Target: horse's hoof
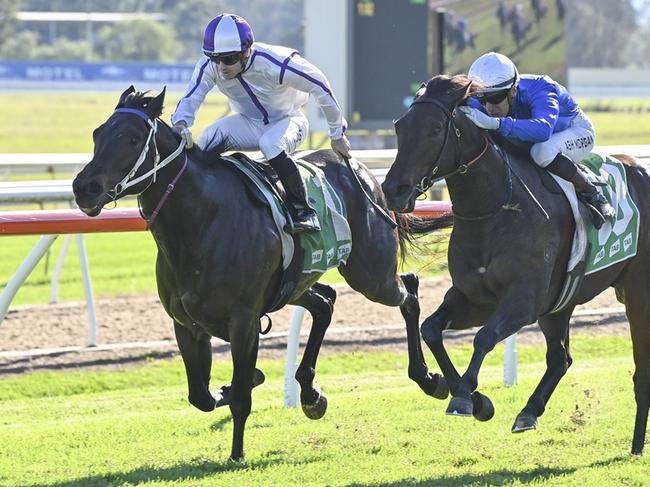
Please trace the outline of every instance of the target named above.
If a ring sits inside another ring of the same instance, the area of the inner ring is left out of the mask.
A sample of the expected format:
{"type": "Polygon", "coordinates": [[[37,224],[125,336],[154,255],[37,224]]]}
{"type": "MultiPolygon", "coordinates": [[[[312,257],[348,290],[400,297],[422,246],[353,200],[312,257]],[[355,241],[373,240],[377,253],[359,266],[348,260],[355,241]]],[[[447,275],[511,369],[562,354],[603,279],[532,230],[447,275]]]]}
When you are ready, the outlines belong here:
{"type": "Polygon", "coordinates": [[[328,403],[325,395],[319,391],[318,396],[316,400],[313,404],[308,404],[302,403],[302,409],[305,415],[310,419],[316,420],[322,418],[326,412],[328,403]]]}
{"type": "Polygon", "coordinates": [[[518,433],[530,430],[536,429],[538,424],[537,417],[531,413],[525,412],[520,412],[516,418],[514,423],[512,427],[512,433],[518,433]]]}
{"type": "Polygon", "coordinates": [[[260,370],[256,368],[254,372],[253,381],[253,387],[257,387],[265,382],[265,374],[260,370]]]}
{"type": "Polygon", "coordinates": [[[216,402],[215,407],[216,408],[224,406],[229,405],[230,401],[230,391],[232,385],[228,384],[221,387],[213,396],[216,402]]]}
{"type": "Polygon", "coordinates": [[[492,401],[486,396],[477,391],[474,391],[471,396],[473,407],[473,416],[479,421],[488,421],[494,417],[495,411],[492,401]]]}
{"type": "Polygon", "coordinates": [[[424,381],[420,386],[423,391],[428,395],[438,399],[442,400],[446,399],[449,395],[450,390],[444,377],[440,374],[436,374],[428,373],[428,374],[424,381]]]}
{"type": "Polygon", "coordinates": [[[473,404],[472,399],[458,396],[453,396],[446,411],[446,415],[461,416],[473,416],[473,404]]]}

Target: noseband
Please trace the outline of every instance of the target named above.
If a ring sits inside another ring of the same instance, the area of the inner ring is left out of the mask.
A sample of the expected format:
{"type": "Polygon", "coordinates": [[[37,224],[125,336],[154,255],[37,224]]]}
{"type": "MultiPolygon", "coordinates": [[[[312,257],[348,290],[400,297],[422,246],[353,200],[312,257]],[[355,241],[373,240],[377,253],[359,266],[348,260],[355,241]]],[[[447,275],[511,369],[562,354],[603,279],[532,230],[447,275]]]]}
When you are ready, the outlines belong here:
{"type": "Polygon", "coordinates": [[[487,138],[484,135],[485,146],[478,156],[466,163],[461,164],[448,174],[436,177],[435,176],[438,170],[438,162],[444,152],[451,131],[456,137],[456,145],[460,154],[460,142],[461,132],[455,125],[454,120],[457,113],[455,106],[452,111],[443,103],[439,100],[435,98],[420,96],[411,103],[411,107],[416,104],[423,103],[429,103],[434,105],[442,110],[448,120],[446,128],[444,141],[438,154],[431,166],[432,167],[430,175],[423,177],[419,184],[414,187],[420,196],[433,186],[436,182],[454,175],[466,173],[469,167],[484,155],[489,145],[487,138]]]}

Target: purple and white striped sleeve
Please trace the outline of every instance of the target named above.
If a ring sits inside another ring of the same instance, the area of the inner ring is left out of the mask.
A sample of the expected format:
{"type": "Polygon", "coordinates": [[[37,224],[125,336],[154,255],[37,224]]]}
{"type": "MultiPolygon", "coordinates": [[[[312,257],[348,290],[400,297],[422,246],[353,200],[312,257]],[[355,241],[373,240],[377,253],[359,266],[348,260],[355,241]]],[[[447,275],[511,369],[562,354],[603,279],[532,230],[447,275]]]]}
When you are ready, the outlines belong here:
{"type": "Polygon", "coordinates": [[[214,77],[214,69],[209,59],[206,57],[199,60],[196,65],[194,71],[183,96],[179,101],[171,118],[172,125],[182,121],[186,123],[188,127],[192,126],[195,120],[196,114],[207,94],[215,85],[216,81],[214,77]]]}
{"type": "Polygon", "coordinates": [[[341,138],[347,128],[347,124],[343,116],[342,110],[331,89],[329,82],[323,73],[319,69],[296,53],[290,59],[285,68],[284,73],[283,82],[300,91],[309,93],[315,98],[323,113],[328,123],[329,129],[329,136],[333,139],[341,138]]]}

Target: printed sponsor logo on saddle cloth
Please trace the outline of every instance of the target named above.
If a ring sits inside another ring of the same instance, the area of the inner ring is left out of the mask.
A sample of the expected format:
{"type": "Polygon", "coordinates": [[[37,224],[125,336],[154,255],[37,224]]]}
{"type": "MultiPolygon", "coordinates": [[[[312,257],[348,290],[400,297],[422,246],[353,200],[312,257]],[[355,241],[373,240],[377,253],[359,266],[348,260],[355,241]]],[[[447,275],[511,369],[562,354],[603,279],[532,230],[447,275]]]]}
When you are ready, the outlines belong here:
{"type": "Polygon", "coordinates": [[[346,210],[342,202],[325,177],[323,171],[313,165],[301,160],[296,160],[306,188],[310,205],[314,208],[318,215],[322,230],[318,232],[304,233],[300,234],[300,241],[305,253],[303,273],[314,272],[322,272],[346,262],[351,252],[352,245],[350,228],[346,218],[346,210]]]}
{"type": "Polygon", "coordinates": [[[629,194],[627,186],[627,180],[623,164],[614,158],[593,152],[580,163],[595,182],[607,183],[600,188],[616,211],[616,220],[606,222],[598,231],[591,224],[587,224],[587,238],[591,245],[591,252],[587,258],[585,274],[590,274],[634,256],[637,252],[639,225],[639,210],[629,194]]]}

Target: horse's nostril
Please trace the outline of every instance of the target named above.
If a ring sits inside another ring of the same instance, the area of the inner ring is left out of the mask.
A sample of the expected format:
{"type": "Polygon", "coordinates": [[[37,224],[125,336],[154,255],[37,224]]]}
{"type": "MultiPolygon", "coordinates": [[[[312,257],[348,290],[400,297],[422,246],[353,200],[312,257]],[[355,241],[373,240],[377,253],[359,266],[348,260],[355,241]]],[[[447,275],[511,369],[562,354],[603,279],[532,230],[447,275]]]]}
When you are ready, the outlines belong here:
{"type": "Polygon", "coordinates": [[[95,181],[88,181],[86,182],[77,178],[72,183],[73,192],[78,196],[82,195],[86,197],[95,197],[99,196],[102,192],[102,188],[100,184],[95,181]]]}

